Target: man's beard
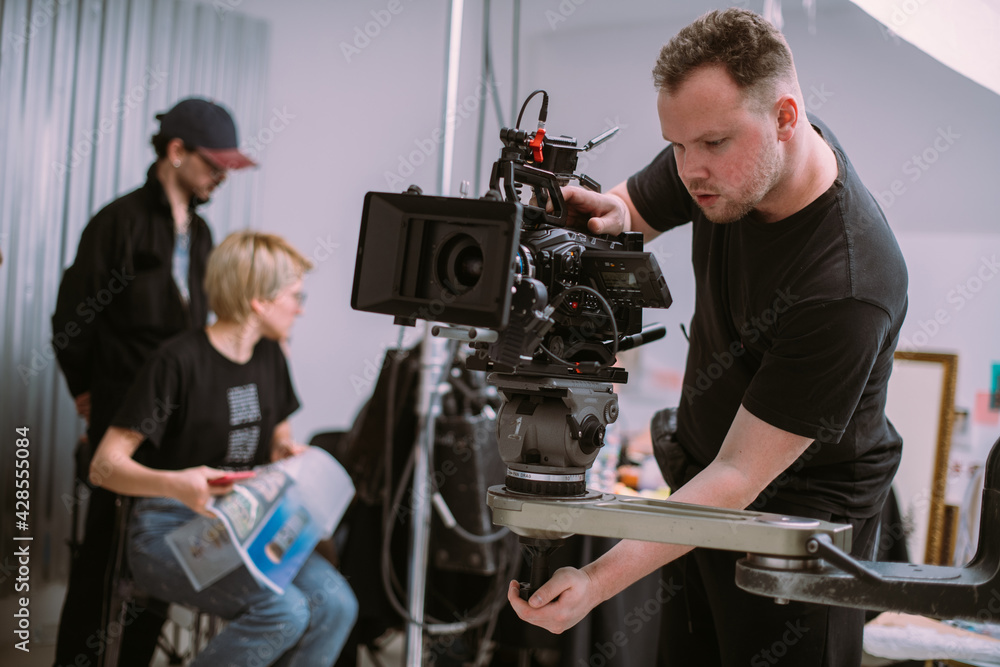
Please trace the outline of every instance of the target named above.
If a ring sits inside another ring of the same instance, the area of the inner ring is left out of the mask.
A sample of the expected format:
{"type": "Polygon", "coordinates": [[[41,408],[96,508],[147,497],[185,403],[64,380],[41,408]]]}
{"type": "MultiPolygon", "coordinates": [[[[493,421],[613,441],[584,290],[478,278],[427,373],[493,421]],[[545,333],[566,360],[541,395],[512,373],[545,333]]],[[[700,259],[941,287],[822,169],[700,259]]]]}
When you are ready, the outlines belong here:
{"type": "MultiPolygon", "coordinates": [[[[720,195],[715,208],[709,212],[698,204],[706,218],[713,223],[726,224],[738,221],[752,212],[757,206],[772,190],[780,179],[781,165],[776,146],[768,143],[769,148],[762,152],[757,166],[743,189],[743,193],[737,201],[720,195]]],[[[707,189],[702,181],[692,181],[688,189],[702,191],[707,189]]]]}

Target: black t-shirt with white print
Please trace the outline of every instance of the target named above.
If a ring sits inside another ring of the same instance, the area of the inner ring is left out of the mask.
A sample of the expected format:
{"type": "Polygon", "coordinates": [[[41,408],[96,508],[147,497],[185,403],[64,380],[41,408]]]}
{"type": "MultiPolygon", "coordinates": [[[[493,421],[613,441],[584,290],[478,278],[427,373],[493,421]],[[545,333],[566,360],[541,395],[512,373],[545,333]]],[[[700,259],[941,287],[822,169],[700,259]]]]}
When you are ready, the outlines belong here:
{"type": "Polygon", "coordinates": [[[269,461],[272,435],[275,428],[299,407],[285,357],[277,343],[265,338],[258,342],[249,361],[241,365],[225,357],[211,345],[204,329],[183,334],[165,343],[142,368],[111,425],[140,432],[155,446],[146,464],[158,469],[176,470],[201,465],[234,470],[244,470],[269,461]]]}

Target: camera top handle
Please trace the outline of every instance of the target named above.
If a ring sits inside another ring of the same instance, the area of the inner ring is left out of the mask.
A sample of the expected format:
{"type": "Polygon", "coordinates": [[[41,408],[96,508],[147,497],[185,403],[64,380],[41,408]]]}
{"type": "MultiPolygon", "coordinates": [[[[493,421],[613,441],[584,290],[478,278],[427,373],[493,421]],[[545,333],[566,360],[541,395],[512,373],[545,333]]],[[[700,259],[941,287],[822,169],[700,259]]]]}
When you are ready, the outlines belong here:
{"type": "Polygon", "coordinates": [[[500,129],[500,138],[503,145],[499,159],[493,165],[490,180],[490,189],[502,193],[505,201],[521,203],[523,207],[522,223],[526,230],[533,230],[544,224],[557,227],[567,227],[568,211],[560,187],[575,179],[581,186],[596,192],[601,192],[601,186],[588,176],[576,173],[578,154],[589,150],[609,139],[618,131],[618,127],[610,128],[580,148],[573,137],[546,135],[545,125],[548,97],[544,90],[535,90],[524,102],[515,127],[500,129]],[[525,107],[532,97],[539,93],[544,96],[535,132],[518,129],[525,107]],[[531,188],[534,201],[528,204],[521,201],[521,189],[524,184],[531,188]]]}

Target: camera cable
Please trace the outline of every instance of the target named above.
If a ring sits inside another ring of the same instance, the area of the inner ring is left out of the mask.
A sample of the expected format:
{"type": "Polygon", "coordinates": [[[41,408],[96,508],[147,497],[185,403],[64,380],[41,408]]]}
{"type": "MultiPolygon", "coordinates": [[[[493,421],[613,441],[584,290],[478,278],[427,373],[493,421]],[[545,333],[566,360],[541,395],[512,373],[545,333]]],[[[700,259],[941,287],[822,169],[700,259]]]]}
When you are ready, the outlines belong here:
{"type": "Polygon", "coordinates": [[[589,363],[593,364],[599,369],[611,367],[616,363],[619,345],[619,335],[613,309],[607,300],[597,290],[583,285],[577,285],[565,289],[556,297],[547,309],[548,313],[554,312],[563,302],[568,294],[578,291],[589,293],[597,299],[601,306],[608,314],[612,329],[612,341],[611,362],[607,363],[597,362],[575,362],[564,359],[550,351],[543,343],[538,346],[557,363],[573,367],[589,363]]]}

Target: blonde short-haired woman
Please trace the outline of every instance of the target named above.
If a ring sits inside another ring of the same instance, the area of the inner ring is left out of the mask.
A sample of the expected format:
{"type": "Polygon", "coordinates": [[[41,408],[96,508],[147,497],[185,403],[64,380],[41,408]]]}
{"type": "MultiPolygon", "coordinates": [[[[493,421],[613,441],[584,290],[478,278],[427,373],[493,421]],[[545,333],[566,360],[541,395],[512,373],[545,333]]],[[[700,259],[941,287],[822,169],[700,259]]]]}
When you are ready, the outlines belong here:
{"type": "Polygon", "coordinates": [[[205,510],[209,497],[230,492],[231,486],[211,486],[208,480],[299,453],[303,446],[293,441],[288,418],[299,406],[280,342],[286,340],[296,317],[302,313],[303,276],[313,265],[279,236],[242,230],[229,236],[210,254],[204,285],[217,320],[203,330],[187,332],[165,343],[144,366],[97,450],[91,468],[91,481],[119,494],[138,497],[130,522],[127,547],[133,577],[142,589],[163,600],[191,605],[230,620],[225,629],[209,643],[192,665],[333,665],[357,617],[357,601],[345,579],[321,557],[313,553],[282,596],[258,584],[244,567],[200,591],[194,591],[164,537],[205,510]],[[147,443],[141,463],[133,457],[143,443],[147,443]]]}

